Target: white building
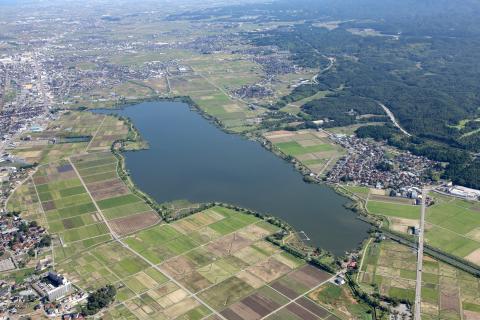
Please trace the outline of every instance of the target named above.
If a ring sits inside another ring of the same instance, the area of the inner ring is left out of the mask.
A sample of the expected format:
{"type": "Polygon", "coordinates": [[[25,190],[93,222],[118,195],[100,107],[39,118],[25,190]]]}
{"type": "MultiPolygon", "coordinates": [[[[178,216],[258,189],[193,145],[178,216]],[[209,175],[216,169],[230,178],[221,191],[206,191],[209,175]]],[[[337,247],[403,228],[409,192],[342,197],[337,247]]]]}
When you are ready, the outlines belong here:
{"type": "Polygon", "coordinates": [[[479,199],[480,197],[480,190],[473,189],[460,186],[453,186],[448,189],[449,193],[455,196],[467,199],[479,199]]]}
{"type": "Polygon", "coordinates": [[[47,276],[44,280],[39,281],[32,286],[42,297],[46,297],[50,301],[55,301],[65,296],[71,292],[72,286],[71,282],[62,276],[54,272],[49,272],[47,276]]]}

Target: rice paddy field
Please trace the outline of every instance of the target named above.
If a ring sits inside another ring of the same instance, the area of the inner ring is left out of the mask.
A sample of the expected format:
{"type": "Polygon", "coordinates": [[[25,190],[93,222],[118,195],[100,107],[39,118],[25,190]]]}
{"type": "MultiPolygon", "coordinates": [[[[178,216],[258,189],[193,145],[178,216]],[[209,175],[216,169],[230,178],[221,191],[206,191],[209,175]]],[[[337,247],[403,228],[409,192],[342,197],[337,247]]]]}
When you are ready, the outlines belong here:
{"type": "Polygon", "coordinates": [[[328,140],[328,135],[322,132],[318,132],[313,130],[301,130],[296,132],[284,131],[275,131],[266,133],[265,138],[271,142],[274,146],[285,155],[293,157],[307,167],[314,173],[320,176],[328,171],[344,153],[344,149],[328,140]]]}
{"type": "Polygon", "coordinates": [[[36,218],[53,236],[53,250],[55,270],[63,274],[80,288],[89,291],[107,284],[114,284],[118,291],[116,302],[101,315],[103,319],[197,319],[223,317],[227,319],[344,319],[316,303],[307,295],[328,282],[332,276],[287,253],[265,240],[268,235],[277,232],[278,228],[256,217],[221,207],[211,208],[170,224],[163,223],[158,215],[139,197],[132,192],[117,174],[117,160],[109,151],[105,151],[102,144],[113,139],[112,134],[122,129],[112,120],[103,117],[93,132],[91,141],[82,144],[82,151],[74,155],[67,152],[53,161],[40,165],[34,175],[18,188],[9,203],[10,207],[36,218]]]}
{"type": "Polygon", "coordinates": [[[332,276],[298,259],[266,241],[265,237],[277,231],[276,227],[252,216],[221,207],[213,207],[170,224],[160,224],[123,237],[119,240],[105,243],[63,260],[57,266],[58,271],[67,275],[79,287],[89,290],[111,282],[118,288],[117,302],[102,315],[102,319],[203,319],[211,315],[211,319],[221,316],[227,319],[317,319],[341,319],[309,298],[307,294],[326,283],[332,276]]]}
{"type": "MultiPolygon", "coordinates": [[[[478,319],[480,315],[480,280],[468,274],[429,257],[424,257],[422,280],[422,292],[421,303],[422,319],[478,319]]],[[[378,292],[383,295],[414,301],[415,291],[416,267],[416,253],[407,247],[391,241],[384,241],[380,243],[371,242],[366,250],[358,277],[358,281],[367,292],[378,292]]]]}
{"type": "Polygon", "coordinates": [[[435,204],[428,208],[426,216],[426,239],[428,244],[440,248],[446,252],[460,256],[480,266],[480,203],[447,197],[437,194],[432,194],[435,200],[435,204]]]}
{"type": "Polygon", "coordinates": [[[36,133],[25,133],[24,136],[31,136],[30,140],[20,140],[14,148],[8,151],[29,163],[49,163],[58,161],[72,155],[78,154],[87,151],[93,152],[109,150],[113,142],[118,139],[125,137],[128,132],[128,128],[124,122],[110,116],[101,115],[84,112],[70,111],[61,115],[58,120],[51,123],[44,131],[36,133]],[[80,139],[69,140],[69,137],[83,137],[80,139]]]}
{"type": "MultiPolygon", "coordinates": [[[[429,194],[434,200],[434,204],[426,209],[426,215],[425,238],[428,245],[438,248],[448,253],[458,256],[476,264],[480,266],[480,204],[476,202],[463,200],[434,193],[429,194]]],[[[349,190],[353,193],[366,200],[367,208],[369,213],[386,217],[389,221],[390,230],[406,233],[409,226],[419,226],[420,206],[412,204],[412,200],[392,197],[378,194],[379,190],[370,190],[366,196],[365,189],[356,188],[349,190]]]]}

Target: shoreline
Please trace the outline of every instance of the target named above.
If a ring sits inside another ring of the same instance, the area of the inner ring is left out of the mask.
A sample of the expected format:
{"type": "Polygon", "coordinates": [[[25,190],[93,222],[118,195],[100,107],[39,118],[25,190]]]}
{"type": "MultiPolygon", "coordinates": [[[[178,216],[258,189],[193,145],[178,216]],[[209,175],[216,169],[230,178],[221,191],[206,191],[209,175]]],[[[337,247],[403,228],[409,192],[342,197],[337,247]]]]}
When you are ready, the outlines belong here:
{"type": "MultiPolygon", "coordinates": [[[[137,149],[128,149],[124,147],[130,142],[138,142],[135,139],[148,143],[148,141],[142,141],[141,134],[135,126],[130,118],[114,114],[114,110],[122,110],[130,106],[136,105],[145,102],[178,102],[185,103],[191,111],[196,112],[209,122],[226,134],[233,134],[245,139],[259,143],[265,149],[290,164],[296,172],[301,174],[305,183],[318,184],[322,184],[326,186],[342,197],[346,198],[346,203],[342,206],[355,215],[355,219],[358,219],[372,227],[372,223],[367,219],[364,213],[360,214],[355,208],[359,205],[358,201],[354,198],[345,193],[340,191],[336,185],[324,182],[318,179],[312,181],[308,181],[304,178],[309,176],[310,170],[297,161],[291,159],[274,148],[259,132],[249,131],[248,134],[235,132],[224,127],[221,122],[201,109],[187,96],[178,96],[169,98],[136,100],[130,103],[123,104],[115,108],[89,109],[79,110],[92,112],[95,110],[112,111],[111,115],[126,122],[132,132],[129,131],[128,137],[132,136],[136,139],[128,138],[123,140],[115,141],[112,145],[111,151],[119,159],[122,172],[119,172],[119,176],[126,179],[125,181],[128,186],[132,188],[132,191],[146,201],[166,222],[173,221],[166,208],[136,186],[129,175],[125,162],[124,152],[129,151],[133,152],[148,149],[144,147],[137,149]]],[[[335,255],[339,260],[349,254],[359,252],[363,244],[368,238],[368,232],[363,239],[347,251],[344,251],[342,255],[335,255]]],[[[275,213],[260,213],[264,215],[275,217],[275,213]]],[[[200,206],[219,202],[215,202],[199,203],[200,206]]],[[[252,211],[247,208],[240,208],[248,211],[252,211]]],[[[321,248],[316,248],[322,251],[327,251],[321,248]]],[[[314,249],[314,246],[307,246],[314,249]]]]}

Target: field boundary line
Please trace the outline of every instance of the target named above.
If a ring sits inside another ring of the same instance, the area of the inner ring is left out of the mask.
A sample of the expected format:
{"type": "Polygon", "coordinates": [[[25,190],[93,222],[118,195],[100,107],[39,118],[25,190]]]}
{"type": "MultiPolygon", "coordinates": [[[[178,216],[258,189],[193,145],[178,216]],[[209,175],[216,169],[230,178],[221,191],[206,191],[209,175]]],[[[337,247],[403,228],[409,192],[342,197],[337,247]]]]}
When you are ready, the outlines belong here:
{"type": "Polygon", "coordinates": [[[452,233],[460,237],[476,242],[480,244],[480,241],[477,240],[464,235],[456,232],[445,227],[435,224],[431,223],[427,221],[426,220],[427,224],[434,226],[452,233]]]}
{"type": "Polygon", "coordinates": [[[363,265],[367,251],[368,248],[371,243],[371,242],[373,238],[370,238],[365,247],[362,254],[362,258],[358,269],[360,271],[357,274],[356,278],[356,282],[360,281],[359,280],[359,278],[363,265]]]}
{"type": "Polygon", "coordinates": [[[227,320],[227,319],[205,302],[194,294],[175,279],[169,275],[162,272],[160,268],[142,255],[131,248],[125,243],[121,239],[113,230],[104,216],[102,211],[92,196],[85,183],[79,173],[77,169],[69,157],[68,159],[69,163],[70,163],[90,196],[94,204],[97,209],[100,216],[106,225],[114,239],[116,241],[123,247],[131,252],[140,258],[145,262],[155,269],[160,272],[168,278],[179,287],[190,295],[216,315],[222,319],[227,320]]]}
{"type": "MultiPolygon", "coordinates": [[[[47,216],[43,208],[42,203],[40,199],[36,184],[35,183],[33,177],[33,172],[31,176],[28,177],[30,178],[35,190],[39,203],[39,207],[42,213],[46,223],[47,227],[49,227],[49,223],[47,217],[47,216]]],[[[56,266],[55,265],[55,259],[54,250],[53,241],[51,241],[50,250],[51,250],[52,260],[52,267],[56,266]]],[[[26,179],[21,185],[23,185],[23,183],[27,181],[26,179]]],[[[50,232],[47,233],[50,234],[50,232]]]]}
{"type": "Polygon", "coordinates": [[[94,134],[94,135],[90,141],[87,145],[85,149],[85,152],[88,152],[88,148],[89,149],[92,142],[93,142],[97,135],[103,125],[105,120],[106,120],[107,116],[105,114],[102,120],[102,121],[94,134]]]}
{"type": "Polygon", "coordinates": [[[379,200],[373,199],[369,199],[369,202],[373,202],[389,204],[395,205],[406,206],[414,207],[418,207],[418,205],[409,204],[397,202],[391,202],[379,200]]]}
{"type": "MultiPolygon", "coordinates": [[[[288,305],[295,302],[305,296],[322,286],[341,274],[341,272],[337,272],[336,274],[320,283],[316,286],[310,289],[304,293],[293,299],[290,298],[285,295],[277,290],[273,288],[268,284],[266,284],[266,286],[289,300],[289,303],[283,305],[261,318],[261,319],[265,319],[270,316],[274,314],[288,305]]],[[[309,310],[300,305],[302,308],[308,311],[312,314],[309,310]]],[[[331,314],[333,314],[328,310],[322,307],[324,309],[331,314]]]]}

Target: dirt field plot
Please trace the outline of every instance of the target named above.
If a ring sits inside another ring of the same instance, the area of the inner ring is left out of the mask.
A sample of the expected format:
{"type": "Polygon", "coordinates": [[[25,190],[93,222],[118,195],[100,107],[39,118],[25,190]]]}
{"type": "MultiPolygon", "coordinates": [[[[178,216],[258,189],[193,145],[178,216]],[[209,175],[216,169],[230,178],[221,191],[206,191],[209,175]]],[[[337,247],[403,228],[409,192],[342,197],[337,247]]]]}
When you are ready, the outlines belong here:
{"type": "Polygon", "coordinates": [[[264,287],[221,312],[222,315],[228,319],[247,319],[249,320],[260,319],[268,315],[288,302],[288,300],[280,294],[268,287],[264,287]]]}
{"type": "MultiPolygon", "coordinates": [[[[190,291],[196,294],[210,306],[223,314],[229,319],[258,319],[276,310],[289,301],[280,293],[265,285],[287,275],[293,280],[305,286],[295,297],[299,296],[324,279],[325,273],[307,265],[264,240],[264,237],[277,230],[258,219],[235,211],[219,207],[215,207],[168,225],[161,225],[147,229],[127,237],[125,241],[129,246],[154,263],[158,263],[162,272],[173,278],[190,291]],[[201,238],[201,234],[214,236],[201,238]]],[[[131,280],[130,286],[134,292],[142,292],[148,289],[131,280]]]]}
{"type": "Polygon", "coordinates": [[[146,212],[128,216],[129,217],[115,219],[110,221],[109,223],[115,233],[119,235],[125,235],[133,233],[151,226],[157,224],[161,220],[158,214],[154,211],[146,212]]]}

